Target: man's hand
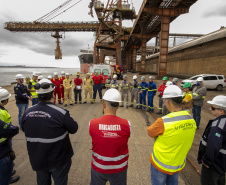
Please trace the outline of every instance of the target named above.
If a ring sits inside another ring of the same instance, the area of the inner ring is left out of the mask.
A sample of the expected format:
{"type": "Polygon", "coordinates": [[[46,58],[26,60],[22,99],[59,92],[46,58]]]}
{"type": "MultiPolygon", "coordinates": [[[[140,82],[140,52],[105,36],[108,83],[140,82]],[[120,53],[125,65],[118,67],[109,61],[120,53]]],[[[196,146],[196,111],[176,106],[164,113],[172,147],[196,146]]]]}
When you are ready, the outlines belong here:
{"type": "Polygon", "coordinates": [[[144,91],[139,91],[140,94],[144,93],[142,92],[144,91]]]}
{"type": "Polygon", "coordinates": [[[31,96],[28,97],[31,102],[33,98],[32,96],[31,96]]]}

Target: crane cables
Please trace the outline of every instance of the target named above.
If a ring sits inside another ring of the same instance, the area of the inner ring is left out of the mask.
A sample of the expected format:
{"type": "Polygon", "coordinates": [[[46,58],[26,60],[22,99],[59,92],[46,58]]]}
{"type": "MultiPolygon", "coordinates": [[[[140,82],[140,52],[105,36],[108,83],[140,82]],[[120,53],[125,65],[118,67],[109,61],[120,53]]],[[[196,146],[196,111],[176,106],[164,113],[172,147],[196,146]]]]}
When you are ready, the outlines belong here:
{"type": "Polygon", "coordinates": [[[58,7],[53,10],[40,18],[34,21],[35,22],[47,22],[60,15],[68,10],[82,1],[83,0],[80,0],[76,2],[73,5],[73,1],[75,0],[68,0],[62,4],[58,7]]]}

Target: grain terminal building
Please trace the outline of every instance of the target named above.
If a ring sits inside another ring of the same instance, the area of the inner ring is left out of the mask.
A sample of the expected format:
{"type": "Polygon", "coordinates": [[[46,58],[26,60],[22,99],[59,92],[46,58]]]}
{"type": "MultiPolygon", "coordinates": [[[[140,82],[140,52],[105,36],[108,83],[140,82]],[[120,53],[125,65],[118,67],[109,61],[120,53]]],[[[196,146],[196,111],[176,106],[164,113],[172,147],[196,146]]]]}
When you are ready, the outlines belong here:
{"type": "MultiPolygon", "coordinates": [[[[189,77],[198,74],[220,74],[226,76],[226,28],[222,28],[216,31],[200,37],[179,45],[169,49],[168,55],[167,70],[167,75],[170,76],[185,77],[189,77]]],[[[146,73],[158,74],[159,53],[146,57],[145,67],[146,73]]],[[[137,71],[141,71],[140,70],[141,63],[139,59],[137,62],[136,69],[137,71]]]]}

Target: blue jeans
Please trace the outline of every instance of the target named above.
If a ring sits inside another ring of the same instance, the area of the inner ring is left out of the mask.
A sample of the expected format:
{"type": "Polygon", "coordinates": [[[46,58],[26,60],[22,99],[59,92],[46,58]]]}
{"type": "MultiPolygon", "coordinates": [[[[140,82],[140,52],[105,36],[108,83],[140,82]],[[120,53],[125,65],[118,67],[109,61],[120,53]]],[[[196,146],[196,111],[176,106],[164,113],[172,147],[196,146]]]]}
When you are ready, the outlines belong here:
{"type": "Polygon", "coordinates": [[[179,173],[174,173],[176,174],[170,175],[166,174],[159,171],[152,165],[151,166],[151,184],[154,185],[178,185],[178,181],[179,173]]]}
{"type": "Polygon", "coordinates": [[[55,185],[67,185],[68,183],[68,173],[69,173],[72,161],[70,159],[66,164],[61,167],[46,171],[45,170],[41,171],[36,171],[37,179],[37,184],[40,185],[50,185],[52,184],[51,177],[52,176],[55,185]]]}
{"type": "Polygon", "coordinates": [[[201,117],[201,106],[193,105],[192,114],[193,112],[193,118],[196,122],[196,124],[197,128],[199,128],[201,117]]]}
{"type": "Polygon", "coordinates": [[[9,185],[10,179],[11,179],[11,175],[13,170],[13,162],[9,156],[9,155],[6,156],[0,159],[0,184],[3,185],[9,185]]]}
{"type": "Polygon", "coordinates": [[[106,185],[106,182],[109,181],[110,183],[110,185],[126,185],[127,183],[127,169],[124,170],[124,171],[117,173],[106,174],[100,173],[95,170],[92,167],[91,169],[91,180],[90,185],[106,185]]]}
{"type": "Polygon", "coordinates": [[[19,125],[21,128],[22,124],[21,126],[22,120],[23,114],[24,114],[28,107],[28,104],[16,104],[19,110],[18,117],[19,125]]]}
{"type": "Polygon", "coordinates": [[[38,98],[33,98],[32,101],[32,106],[37,104],[38,102],[38,98]]]}

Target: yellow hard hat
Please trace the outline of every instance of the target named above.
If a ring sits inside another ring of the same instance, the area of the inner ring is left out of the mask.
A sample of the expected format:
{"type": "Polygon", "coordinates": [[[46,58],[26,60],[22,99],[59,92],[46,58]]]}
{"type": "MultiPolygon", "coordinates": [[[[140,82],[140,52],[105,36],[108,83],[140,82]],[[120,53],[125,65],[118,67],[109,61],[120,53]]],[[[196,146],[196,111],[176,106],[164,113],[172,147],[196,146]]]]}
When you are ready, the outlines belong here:
{"type": "Polygon", "coordinates": [[[90,76],[90,73],[87,73],[87,76],[90,76]]]}
{"type": "Polygon", "coordinates": [[[77,76],[80,75],[80,72],[77,72],[77,76]]]}

